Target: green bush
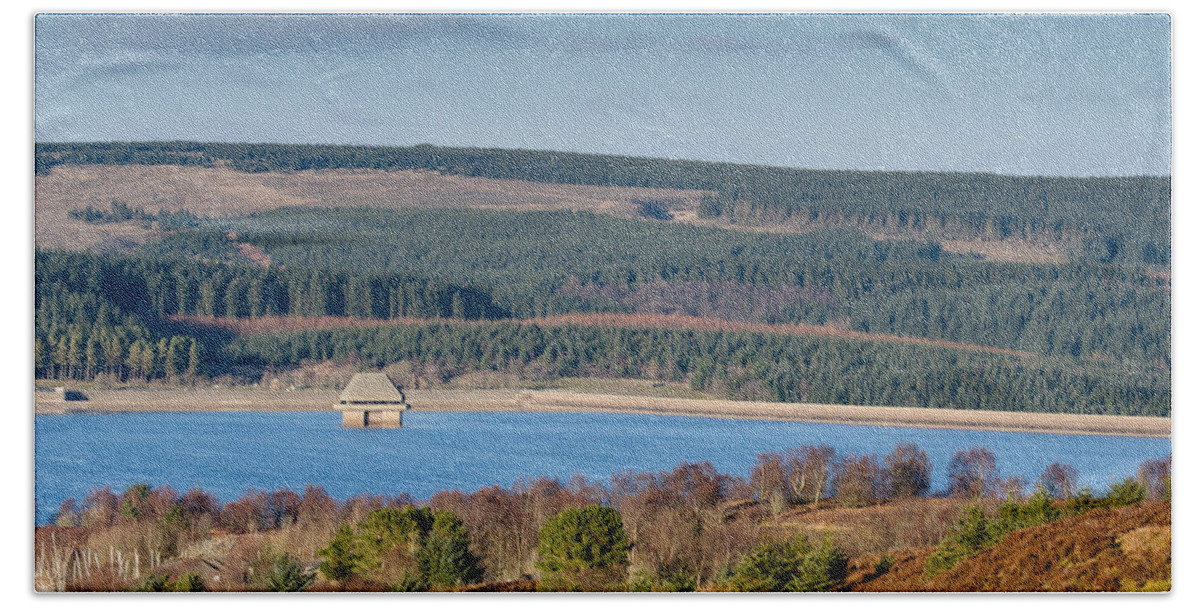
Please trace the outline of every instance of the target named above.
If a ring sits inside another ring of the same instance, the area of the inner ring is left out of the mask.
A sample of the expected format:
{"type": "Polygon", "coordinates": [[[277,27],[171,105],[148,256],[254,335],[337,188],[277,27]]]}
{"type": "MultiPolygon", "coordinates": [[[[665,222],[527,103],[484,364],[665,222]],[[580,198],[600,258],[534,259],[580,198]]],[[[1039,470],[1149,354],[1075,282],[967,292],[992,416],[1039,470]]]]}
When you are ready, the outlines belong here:
{"type": "Polygon", "coordinates": [[[950,569],[959,562],[985,548],[993,545],[1000,540],[1005,532],[998,521],[989,519],[978,505],[971,505],[965,509],[949,535],[944,538],[927,560],[925,568],[925,577],[932,577],[941,572],[950,569]]]}
{"type": "Polygon", "coordinates": [[[463,521],[450,511],[434,511],[427,507],[406,506],[402,508],[387,507],[370,512],[364,521],[355,528],[343,524],[329,545],[318,552],[325,560],[319,569],[329,579],[344,582],[356,575],[385,584],[396,591],[418,591],[433,588],[451,588],[479,581],[482,576],[481,559],[470,550],[470,540],[463,521]]]}
{"type": "Polygon", "coordinates": [[[325,559],[319,566],[319,571],[329,579],[342,583],[350,579],[361,567],[362,554],[359,552],[353,529],[347,524],[343,524],[339,528],[329,545],[319,550],[318,554],[325,559]]]}
{"type": "Polygon", "coordinates": [[[482,577],[483,572],[479,565],[480,558],[470,551],[468,534],[462,520],[450,511],[439,511],[434,513],[432,527],[417,555],[422,573],[433,588],[448,588],[476,582],[482,577]]]}
{"type": "Polygon", "coordinates": [[[133,590],[139,592],[205,592],[205,584],[202,576],[196,573],[189,572],[181,575],[173,582],[169,580],[169,574],[165,573],[153,574],[149,575],[133,590]]]}
{"type": "Polygon", "coordinates": [[[925,575],[931,577],[952,567],[962,560],[998,543],[1004,536],[1013,531],[1058,520],[1065,512],[1070,513],[1080,505],[1072,506],[1070,500],[1064,510],[1055,507],[1046,488],[1039,487],[1037,491],[1024,501],[1006,500],[1000,507],[996,518],[987,517],[980,506],[974,504],[966,508],[949,535],[944,538],[926,562],[925,575]]]}
{"type": "Polygon", "coordinates": [[[274,557],[271,561],[271,565],[264,574],[264,582],[267,590],[273,592],[299,592],[305,590],[314,580],[316,573],[307,573],[301,564],[285,553],[274,557]]]}
{"type": "Polygon", "coordinates": [[[589,505],[582,508],[568,508],[549,518],[540,530],[537,567],[545,574],[544,580],[547,585],[554,588],[596,590],[597,585],[607,587],[619,580],[624,580],[624,569],[627,564],[630,547],[619,512],[609,506],[589,505]]]}
{"type": "Polygon", "coordinates": [[[402,508],[389,507],[372,511],[358,528],[356,535],[362,555],[360,570],[368,570],[380,567],[384,557],[398,549],[406,555],[415,556],[424,544],[434,524],[434,515],[429,507],[420,507],[406,506],[402,508]]]}
{"type": "Polygon", "coordinates": [[[169,590],[177,592],[201,592],[205,591],[205,584],[202,576],[197,573],[188,572],[179,576],[169,590]]]}
{"type": "Polygon", "coordinates": [[[643,570],[638,570],[631,576],[627,591],[636,592],[691,592],[696,590],[697,582],[696,575],[683,571],[679,571],[664,575],[659,575],[643,570]]]}
{"type": "Polygon", "coordinates": [[[159,574],[150,574],[133,590],[139,592],[161,592],[168,591],[168,585],[169,575],[165,573],[159,574]]]}
{"type": "Polygon", "coordinates": [[[430,590],[430,586],[426,578],[419,572],[409,570],[404,572],[399,579],[393,582],[389,589],[394,592],[418,592],[430,590]]]}
{"type": "Polygon", "coordinates": [[[1132,478],[1127,478],[1112,485],[1106,497],[1106,501],[1109,506],[1116,507],[1132,505],[1143,501],[1146,497],[1146,491],[1145,487],[1132,478]]]}
{"type": "Polygon", "coordinates": [[[730,586],[734,591],[753,592],[805,592],[828,591],[844,583],[848,559],[829,539],[825,539],[819,547],[813,547],[803,536],[784,542],[770,542],[761,545],[739,562],[730,581],[730,586]]]}

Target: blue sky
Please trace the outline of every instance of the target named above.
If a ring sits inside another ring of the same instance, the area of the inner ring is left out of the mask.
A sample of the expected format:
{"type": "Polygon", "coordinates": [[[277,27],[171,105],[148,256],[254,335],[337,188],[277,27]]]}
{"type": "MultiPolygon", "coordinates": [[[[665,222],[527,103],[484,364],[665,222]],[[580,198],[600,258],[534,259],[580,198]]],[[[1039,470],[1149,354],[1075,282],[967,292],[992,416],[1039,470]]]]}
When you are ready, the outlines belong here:
{"type": "Polygon", "coordinates": [[[395,145],[432,144],[565,150],[835,169],[942,170],[1065,175],[1168,174],[1171,162],[1171,20],[1164,14],[984,15],[868,15],[42,15],[35,20],[35,138],[39,141],[152,140],[166,139],[395,145]]]}

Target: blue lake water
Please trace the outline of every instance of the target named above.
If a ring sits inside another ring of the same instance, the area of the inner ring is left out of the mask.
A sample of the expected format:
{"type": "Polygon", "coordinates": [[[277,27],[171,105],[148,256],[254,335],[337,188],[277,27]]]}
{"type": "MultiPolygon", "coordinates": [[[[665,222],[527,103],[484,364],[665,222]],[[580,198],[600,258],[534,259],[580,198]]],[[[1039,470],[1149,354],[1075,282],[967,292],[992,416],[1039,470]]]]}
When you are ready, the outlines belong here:
{"type": "Polygon", "coordinates": [[[411,411],[404,415],[405,429],[346,429],[337,412],[270,413],[242,412],[40,415],[35,417],[35,489],[39,523],[44,522],[67,496],[81,500],[90,489],[106,485],[118,492],[132,483],[168,484],[180,491],[197,486],[228,502],[251,488],[302,490],[306,484],[320,484],[337,499],[363,493],[394,495],[405,492],[420,500],[443,488],[471,491],[495,484],[507,487],[522,477],[583,475],[592,481],[607,481],[616,471],[667,471],[683,461],[709,460],[719,471],[747,477],[758,453],[820,443],[831,445],[840,453],[888,453],[898,441],[912,441],[925,449],[934,467],[934,490],[944,487],[948,462],[955,451],[981,445],[995,452],[1001,475],[1035,480],[1047,464],[1058,461],[1076,467],[1083,485],[1101,489],[1124,476],[1133,475],[1141,461],[1166,456],[1172,447],[1169,439],[953,430],[599,413],[480,413],[411,411]]]}

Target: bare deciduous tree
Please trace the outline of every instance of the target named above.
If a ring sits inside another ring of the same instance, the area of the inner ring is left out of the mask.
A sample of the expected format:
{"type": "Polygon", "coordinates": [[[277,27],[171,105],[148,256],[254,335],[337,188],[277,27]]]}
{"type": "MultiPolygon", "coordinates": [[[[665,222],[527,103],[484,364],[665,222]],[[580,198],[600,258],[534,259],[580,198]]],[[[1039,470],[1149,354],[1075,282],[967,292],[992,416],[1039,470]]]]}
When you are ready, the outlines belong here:
{"type": "Polygon", "coordinates": [[[790,489],[786,481],[786,472],[783,463],[783,458],[779,453],[771,452],[765,452],[758,455],[755,466],[751,469],[750,483],[754,489],[756,498],[769,506],[773,515],[779,515],[789,502],[790,489]]]}
{"type": "Polygon", "coordinates": [[[784,465],[786,469],[786,479],[790,487],[792,496],[799,503],[811,503],[814,507],[818,506],[819,500],[827,494],[830,469],[834,459],[835,452],[832,447],[826,445],[810,446],[806,445],[786,451],[784,458],[784,465]]]}
{"type": "Polygon", "coordinates": [[[1140,464],[1137,477],[1139,481],[1145,487],[1150,498],[1154,500],[1170,499],[1172,457],[1169,453],[1165,458],[1148,460],[1140,464]]]}
{"type": "Polygon", "coordinates": [[[1078,488],[1077,484],[1078,476],[1077,470],[1070,465],[1055,462],[1048,465],[1039,477],[1037,483],[1044,488],[1050,496],[1058,498],[1067,498],[1074,494],[1078,488]]]}
{"type": "Polygon", "coordinates": [[[949,479],[948,489],[951,494],[966,495],[975,497],[994,496],[999,488],[1000,480],[994,454],[986,448],[982,446],[956,452],[951,460],[948,473],[949,479]]]}
{"type": "Polygon", "coordinates": [[[931,474],[932,468],[925,452],[914,443],[902,442],[897,444],[892,452],[885,457],[886,468],[884,472],[886,493],[889,498],[894,498],[927,495],[931,484],[931,474]]]}
{"type": "Polygon", "coordinates": [[[860,507],[879,501],[883,496],[881,480],[882,469],[875,454],[861,456],[851,455],[844,456],[836,467],[833,484],[835,498],[840,505],[848,507],[860,507]]]}

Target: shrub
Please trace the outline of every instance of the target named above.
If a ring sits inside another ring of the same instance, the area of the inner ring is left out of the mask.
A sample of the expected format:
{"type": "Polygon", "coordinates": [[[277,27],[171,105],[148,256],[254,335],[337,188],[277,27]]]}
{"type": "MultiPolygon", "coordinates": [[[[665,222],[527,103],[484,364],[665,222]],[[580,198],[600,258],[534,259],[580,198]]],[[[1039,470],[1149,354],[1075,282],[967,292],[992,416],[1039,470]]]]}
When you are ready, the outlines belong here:
{"type": "Polygon", "coordinates": [[[570,588],[594,589],[594,585],[608,585],[618,579],[623,580],[629,552],[629,544],[619,512],[609,507],[594,504],[581,508],[566,508],[548,519],[539,532],[539,558],[535,565],[547,575],[548,585],[570,588]]]}
{"type": "Polygon", "coordinates": [[[124,519],[129,520],[138,520],[146,514],[146,501],[150,493],[150,486],[147,484],[131,484],[121,496],[118,510],[118,514],[124,519]]]}
{"type": "Polygon", "coordinates": [[[977,504],[966,508],[949,535],[944,538],[926,563],[925,576],[931,577],[956,565],[959,561],[999,542],[1009,532],[1058,520],[1062,517],[1063,511],[1054,506],[1049,493],[1045,488],[1040,488],[1025,501],[1006,500],[1000,507],[996,519],[988,518],[977,504]]]}
{"type": "Polygon", "coordinates": [[[949,535],[942,540],[926,562],[925,571],[926,577],[931,577],[954,566],[960,561],[997,542],[1003,535],[993,521],[986,517],[981,507],[972,504],[966,508],[949,535]]]}
{"type": "Polygon", "coordinates": [[[82,515],[77,508],[77,503],[73,497],[69,497],[61,503],[59,508],[52,520],[57,527],[69,527],[79,525],[82,520],[82,515]]]}
{"type": "Polygon", "coordinates": [[[190,528],[185,511],[181,506],[176,505],[165,510],[156,522],[154,528],[147,539],[148,548],[154,549],[165,556],[170,557],[176,555],[181,547],[190,537],[190,528]]]}
{"type": "Polygon", "coordinates": [[[412,557],[420,550],[433,525],[434,515],[429,507],[418,508],[410,505],[402,508],[388,507],[371,511],[364,522],[359,525],[356,537],[360,543],[362,567],[366,569],[379,568],[384,557],[399,550],[401,554],[412,557]]]}
{"type": "Polygon", "coordinates": [[[1078,478],[1078,471],[1072,466],[1055,462],[1046,467],[1038,480],[1038,484],[1045,488],[1052,497],[1067,498],[1074,494],[1078,478]]]}
{"type": "Polygon", "coordinates": [[[320,572],[328,578],[343,584],[348,580],[359,570],[362,556],[358,549],[352,528],[346,524],[342,524],[328,546],[318,551],[319,556],[326,558],[319,567],[320,572]]]}
{"type": "Polygon", "coordinates": [[[631,577],[628,590],[632,592],[691,592],[696,590],[697,582],[695,575],[681,571],[664,575],[660,575],[644,570],[638,570],[631,577]]]}
{"type": "Polygon", "coordinates": [[[890,571],[894,566],[894,557],[889,553],[881,556],[874,568],[874,575],[878,577],[890,571]]]}
{"type": "Polygon", "coordinates": [[[273,592],[299,592],[305,590],[315,579],[316,573],[307,573],[302,565],[283,552],[272,559],[271,564],[264,574],[264,583],[267,590],[273,592]]]}
{"type": "Polygon", "coordinates": [[[433,588],[449,588],[478,581],[483,574],[479,566],[480,558],[470,551],[467,531],[461,519],[449,511],[439,511],[434,513],[432,526],[417,556],[423,574],[433,588]]]}
{"type": "Polygon", "coordinates": [[[139,592],[205,592],[205,586],[203,578],[199,574],[190,572],[179,576],[174,582],[170,582],[168,573],[153,574],[149,575],[133,590],[139,592]]]}
{"type": "Polygon", "coordinates": [[[948,474],[949,479],[948,489],[951,494],[978,497],[995,495],[1000,483],[995,456],[992,452],[984,447],[977,447],[967,450],[958,451],[954,454],[950,462],[948,474]]]}
{"type": "Polygon", "coordinates": [[[835,468],[833,484],[834,488],[834,497],[842,507],[861,507],[878,501],[881,497],[881,470],[876,455],[845,455],[835,468]]]}
{"type": "Polygon", "coordinates": [[[1132,505],[1140,502],[1146,498],[1146,487],[1133,478],[1126,478],[1110,487],[1106,500],[1109,506],[1115,507],[1132,505]]]}
{"type": "Polygon", "coordinates": [[[1137,477],[1138,481],[1146,487],[1147,497],[1155,500],[1170,501],[1172,456],[1168,454],[1165,458],[1147,460],[1139,466],[1137,477]]]}
{"type": "Polygon", "coordinates": [[[813,548],[803,536],[784,542],[770,542],[761,545],[739,562],[730,581],[730,586],[734,591],[753,592],[778,592],[782,591],[799,592],[828,591],[844,582],[848,559],[829,539],[825,539],[819,547],[813,548]]]}
{"type": "Polygon", "coordinates": [[[159,574],[150,574],[133,590],[139,592],[163,592],[168,590],[168,585],[169,575],[165,573],[159,574]]]}
{"type": "Polygon", "coordinates": [[[914,443],[903,442],[897,444],[892,452],[885,457],[884,482],[886,494],[889,498],[916,496],[925,496],[930,489],[932,468],[926,453],[914,443]]]}
{"type": "Polygon", "coordinates": [[[1095,509],[1107,506],[1107,499],[1093,495],[1090,488],[1084,488],[1078,492],[1072,495],[1068,498],[1063,507],[1063,511],[1068,515],[1073,516],[1079,515],[1095,509]]]}
{"type": "Polygon", "coordinates": [[[197,573],[189,572],[178,577],[169,590],[179,592],[201,592],[205,591],[205,586],[203,578],[197,573]]]}

